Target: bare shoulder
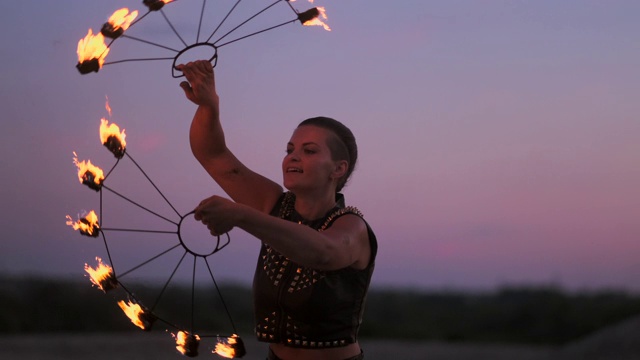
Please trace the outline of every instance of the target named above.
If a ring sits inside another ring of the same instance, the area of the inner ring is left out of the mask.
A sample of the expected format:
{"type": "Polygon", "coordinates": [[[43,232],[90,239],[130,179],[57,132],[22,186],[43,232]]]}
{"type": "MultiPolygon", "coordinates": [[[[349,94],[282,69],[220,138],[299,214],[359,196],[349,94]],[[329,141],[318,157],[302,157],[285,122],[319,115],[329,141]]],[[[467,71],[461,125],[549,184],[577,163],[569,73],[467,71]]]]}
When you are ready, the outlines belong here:
{"type": "Polygon", "coordinates": [[[344,241],[344,245],[350,254],[353,261],[350,266],[353,268],[361,270],[366,268],[369,264],[371,256],[371,249],[368,228],[366,223],[359,212],[345,212],[337,217],[326,231],[331,234],[334,238],[340,239],[344,241]]]}

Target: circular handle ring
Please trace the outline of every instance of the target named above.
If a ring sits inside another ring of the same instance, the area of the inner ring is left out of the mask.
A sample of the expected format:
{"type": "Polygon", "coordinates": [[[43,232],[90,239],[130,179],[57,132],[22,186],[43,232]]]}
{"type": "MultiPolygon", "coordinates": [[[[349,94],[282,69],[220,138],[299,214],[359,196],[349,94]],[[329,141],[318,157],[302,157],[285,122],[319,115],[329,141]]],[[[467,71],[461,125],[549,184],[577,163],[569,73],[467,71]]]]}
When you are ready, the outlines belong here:
{"type": "Polygon", "coordinates": [[[208,46],[214,48],[214,53],[212,57],[207,61],[211,62],[213,67],[215,67],[217,63],[218,56],[217,52],[217,48],[213,43],[201,42],[203,43],[198,43],[188,46],[179,52],[174,58],[172,65],[172,77],[177,78],[184,77],[184,74],[176,68],[177,62],[179,57],[188,51],[198,47],[208,46]]]}

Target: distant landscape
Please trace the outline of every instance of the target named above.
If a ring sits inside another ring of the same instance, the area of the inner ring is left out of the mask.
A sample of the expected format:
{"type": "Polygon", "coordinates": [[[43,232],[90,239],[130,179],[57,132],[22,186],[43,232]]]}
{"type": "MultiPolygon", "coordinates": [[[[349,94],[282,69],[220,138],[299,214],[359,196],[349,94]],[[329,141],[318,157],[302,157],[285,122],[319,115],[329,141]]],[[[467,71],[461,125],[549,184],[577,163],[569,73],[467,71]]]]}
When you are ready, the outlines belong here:
{"type": "MultiPolygon", "coordinates": [[[[360,336],[370,339],[376,338],[425,341],[528,344],[539,345],[563,345],[640,314],[640,296],[622,291],[606,290],[594,292],[567,292],[553,286],[543,287],[507,287],[489,292],[437,291],[371,289],[360,336]]],[[[121,288],[105,293],[91,285],[90,281],[73,281],[57,279],[0,277],[0,332],[5,334],[115,332],[137,330],[116,303],[129,297],[121,288]]],[[[214,288],[196,288],[192,304],[191,287],[169,286],[163,291],[161,285],[132,284],[127,287],[142,304],[154,309],[154,313],[170,323],[154,325],[154,331],[176,326],[191,327],[191,317],[195,318],[194,327],[222,333],[233,332],[232,321],[238,333],[251,333],[253,324],[250,288],[238,285],[220,284],[220,292],[223,296],[224,304],[214,288]]]]}
{"type": "MultiPolygon", "coordinates": [[[[372,289],[368,298],[366,314],[361,332],[361,342],[367,353],[366,359],[427,359],[434,360],[493,359],[545,360],[568,359],[640,359],[640,343],[636,340],[640,329],[640,296],[622,291],[609,290],[576,293],[549,286],[545,287],[507,287],[489,292],[394,290],[372,289]]],[[[248,351],[247,359],[263,359],[266,346],[254,340],[252,334],[252,307],[249,287],[230,284],[220,284],[221,301],[215,288],[195,288],[193,300],[190,287],[135,284],[127,285],[129,291],[133,290],[137,300],[145,299],[145,303],[161,320],[155,322],[150,332],[143,331],[132,324],[117,304],[118,300],[127,300],[127,293],[120,287],[106,293],[91,285],[90,281],[73,281],[57,279],[0,277],[0,359],[38,360],[70,358],[95,360],[117,358],[154,359],[175,359],[183,357],[176,350],[171,335],[179,329],[197,329],[198,334],[210,334],[215,345],[215,334],[241,333],[248,351]]],[[[210,352],[214,345],[202,344],[203,352],[210,352]]]]}

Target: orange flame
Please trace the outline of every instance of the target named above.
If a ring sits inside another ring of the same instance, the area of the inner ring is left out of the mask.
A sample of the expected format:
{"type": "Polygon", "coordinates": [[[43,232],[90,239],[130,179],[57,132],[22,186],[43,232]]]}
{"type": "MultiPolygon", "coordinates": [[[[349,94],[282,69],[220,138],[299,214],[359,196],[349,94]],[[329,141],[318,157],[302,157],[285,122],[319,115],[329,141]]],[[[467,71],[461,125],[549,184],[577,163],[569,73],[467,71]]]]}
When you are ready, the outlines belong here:
{"type": "Polygon", "coordinates": [[[124,128],[121,133],[119,126],[113,123],[109,125],[107,119],[101,118],[100,135],[100,139],[102,144],[106,146],[108,138],[113,136],[119,141],[122,148],[126,148],[126,142],[125,140],[126,136],[124,128]]]}
{"type": "MultiPolygon", "coordinates": [[[[116,158],[120,159],[124,156],[126,149],[126,140],[125,142],[126,135],[124,129],[120,132],[119,126],[113,123],[109,125],[107,120],[104,118],[101,119],[100,134],[100,139],[102,144],[106,147],[113,153],[116,158]]],[[[107,97],[105,107],[110,117],[112,112],[107,97]]]]}
{"type": "Polygon", "coordinates": [[[78,177],[80,182],[88,185],[93,188],[93,187],[100,187],[105,177],[102,169],[93,165],[90,160],[79,162],[76,154],[74,151],[74,158],[73,160],[78,169],[78,177]],[[93,184],[90,183],[93,182],[93,184]]]}
{"type": "Polygon", "coordinates": [[[129,317],[133,324],[146,331],[149,324],[143,321],[143,316],[147,315],[144,309],[138,304],[128,300],[128,303],[124,303],[126,302],[122,300],[117,303],[128,317],[129,317]]]}
{"type": "Polygon", "coordinates": [[[91,282],[100,289],[105,292],[118,286],[113,273],[113,270],[110,266],[103,263],[101,258],[95,257],[98,262],[98,266],[95,268],[90,267],[88,264],[85,264],[85,271],[89,274],[91,282]]]}
{"type": "Polygon", "coordinates": [[[319,16],[312,19],[303,23],[303,25],[308,26],[321,26],[327,31],[331,31],[331,28],[324,22],[319,18],[322,17],[322,19],[326,20],[328,19],[326,13],[326,11],[324,7],[316,7],[320,13],[319,16]]]}
{"type": "Polygon", "coordinates": [[[78,43],[77,52],[78,58],[80,63],[90,60],[94,59],[98,59],[99,67],[101,68],[108,53],[109,53],[109,49],[105,43],[104,37],[100,32],[94,35],[91,29],[89,29],[87,34],[84,39],[81,39],[78,43]]]}
{"type": "Polygon", "coordinates": [[[66,224],[73,227],[74,230],[79,230],[83,234],[91,236],[97,236],[98,234],[97,232],[99,228],[98,217],[94,211],[92,210],[84,217],[75,222],[72,219],[69,215],[66,216],[67,220],[66,224]]]}
{"type": "Polygon", "coordinates": [[[176,348],[181,354],[189,356],[197,356],[197,349],[200,339],[199,335],[191,335],[183,331],[179,331],[176,337],[175,335],[176,341],[176,348]]]}
{"type": "Polygon", "coordinates": [[[234,334],[230,337],[225,339],[225,342],[219,342],[216,346],[213,352],[220,356],[227,358],[233,358],[237,356],[244,356],[244,348],[240,349],[238,347],[242,343],[238,341],[239,339],[238,335],[234,334]]]}
{"type": "Polygon", "coordinates": [[[109,115],[110,118],[112,114],[112,110],[109,104],[109,101],[107,96],[104,97],[106,97],[105,108],[107,111],[109,115]]]}
{"type": "Polygon", "coordinates": [[[130,13],[128,8],[121,8],[123,9],[116,10],[111,16],[107,22],[112,25],[114,29],[121,29],[125,32],[138,15],[138,11],[136,9],[130,13]]]}

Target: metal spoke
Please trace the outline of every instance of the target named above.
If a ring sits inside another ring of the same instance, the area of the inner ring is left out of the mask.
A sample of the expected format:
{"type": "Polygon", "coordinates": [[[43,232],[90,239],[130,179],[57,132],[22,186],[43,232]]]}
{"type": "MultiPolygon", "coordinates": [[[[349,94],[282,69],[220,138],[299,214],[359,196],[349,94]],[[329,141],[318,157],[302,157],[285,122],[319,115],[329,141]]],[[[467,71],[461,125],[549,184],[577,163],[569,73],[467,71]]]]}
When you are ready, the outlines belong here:
{"type": "Polygon", "coordinates": [[[125,38],[140,42],[158,47],[172,51],[177,53],[180,51],[169,47],[146,40],[135,37],[125,34],[124,34],[120,37],[125,38]]]}
{"type": "Polygon", "coordinates": [[[149,61],[162,60],[171,60],[174,58],[170,58],[166,57],[168,58],[145,58],[133,59],[129,59],[114,61],[110,62],[106,62],[102,65],[110,65],[127,62],[149,61]]]}
{"type": "Polygon", "coordinates": [[[276,1],[258,12],[254,15],[250,17],[246,20],[241,23],[228,32],[213,43],[214,45],[216,44],[227,36],[246,24],[252,20],[272,7],[278,3],[283,0],[276,0],[276,1]]]}
{"type": "Polygon", "coordinates": [[[205,258],[205,262],[210,275],[223,306],[231,324],[234,332],[236,334],[238,333],[235,326],[228,308],[217,283],[214,276],[207,258],[205,258]]]}
{"type": "Polygon", "coordinates": [[[176,225],[176,226],[179,225],[175,222],[151,210],[131,200],[125,196],[119,193],[103,184],[102,183],[102,188],[106,189],[118,196],[134,205],[135,205],[144,210],[158,217],[176,225]]]}
{"type": "Polygon", "coordinates": [[[201,30],[204,13],[205,10],[206,0],[203,0],[202,8],[200,14],[200,18],[199,20],[197,34],[196,39],[196,43],[199,43],[200,32],[201,30]]]}
{"type": "Polygon", "coordinates": [[[237,0],[236,2],[223,19],[219,24],[214,30],[212,34],[207,38],[206,42],[209,42],[210,40],[224,23],[238,5],[242,0],[237,0]]]}
{"type": "Polygon", "coordinates": [[[166,250],[156,255],[140,264],[129,270],[120,275],[120,277],[124,276],[134,271],[164,255],[176,248],[180,246],[180,244],[177,244],[166,250]]]}
{"type": "Polygon", "coordinates": [[[285,22],[281,24],[270,27],[241,37],[234,40],[229,41],[225,43],[216,46],[219,48],[224,46],[238,41],[267,31],[275,29],[280,27],[294,22],[298,20],[299,19],[293,19],[293,20],[285,22]]]}
{"type": "Polygon", "coordinates": [[[146,173],[130,155],[131,154],[127,153],[126,154],[129,158],[136,166],[142,173],[145,177],[147,179],[160,195],[173,210],[180,218],[181,216],[180,214],[171,203],[155,184],[146,173]]]}
{"type": "Polygon", "coordinates": [[[154,230],[134,229],[130,229],[110,228],[101,228],[101,230],[106,231],[112,231],[129,232],[133,232],[154,233],[158,233],[173,234],[177,234],[177,232],[175,231],[170,231],[154,230]]]}
{"type": "Polygon", "coordinates": [[[185,251],[181,258],[166,282],[158,296],[156,297],[156,301],[152,307],[151,310],[155,309],[168,286],[181,264],[185,257],[188,253],[189,252],[185,251]]]}
{"type": "Polygon", "coordinates": [[[187,44],[180,35],[175,28],[166,15],[163,9],[160,9],[160,11],[166,21],[170,27],[176,35],[184,45],[185,47],[188,46],[187,44]]]}
{"type": "Polygon", "coordinates": [[[194,330],[195,308],[195,286],[196,270],[197,256],[194,256],[192,277],[191,292],[191,327],[190,332],[194,334],[194,330]]]}

